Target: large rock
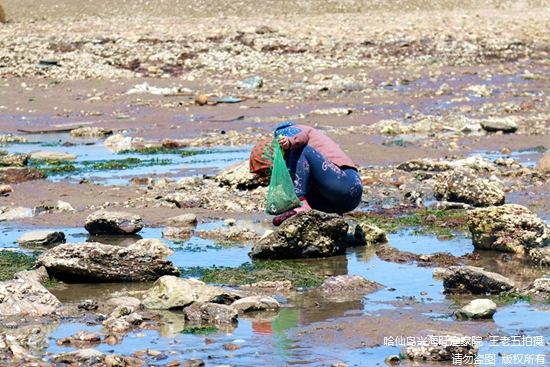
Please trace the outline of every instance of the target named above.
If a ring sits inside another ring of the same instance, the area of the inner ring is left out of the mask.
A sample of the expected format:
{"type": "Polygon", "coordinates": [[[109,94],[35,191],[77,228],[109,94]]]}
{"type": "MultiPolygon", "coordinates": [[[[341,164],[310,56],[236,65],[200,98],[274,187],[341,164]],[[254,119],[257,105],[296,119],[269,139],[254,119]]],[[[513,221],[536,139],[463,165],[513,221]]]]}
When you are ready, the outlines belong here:
{"type": "Polygon", "coordinates": [[[179,270],[170,262],[152,253],[139,250],[131,250],[122,247],[91,242],[92,243],[66,243],[53,248],[45,252],[37,259],[36,266],[44,266],[50,275],[67,282],[88,281],[112,282],[133,281],[153,281],[164,275],[179,275],[179,270]]]}
{"type": "Polygon", "coordinates": [[[227,305],[208,302],[196,302],[183,309],[183,311],[186,320],[195,323],[201,323],[203,322],[215,324],[229,324],[237,321],[238,315],[238,310],[232,307],[227,305]]]}
{"type": "Polygon", "coordinates": [[[59,300],[44,287],[40,283],[30,280],[30,278],[23,278],[0,282],[0,315],[15,315],[26,314],[34,316],[38,316],[47,315],[55,313],[65,314],[65,310],[59,300]]]}
{"type": "Polygon", "coordinates": [[[248,255],[254,259],[285,259],[326,257],[344,254],[347,248],[347,237],[348,225],[342,217],[336,214],[329,214],[315,210],[299,211],[296,215],[285,221],[282,224],[276,231],[269,233],[263,237],[254,245],[248,255]]]}
{"type": "Polygon", "coordinates": [[[541,159],[537,164],[535,167],[535,170],[546,172],[550,173],[550,149],[541,159]]]}
{"type": "Polygon", "coordinates": [[[476,207],[484,207],[494,205],[502,205],[505,201],[505,194],[498,184],[478,177],[473,169],[465,166],[444,173],[439,176],[434,186],[434,195],[438,201],[444,201],[459,202],[472,205],[476,207]]]}
{"type": "Polygon", "coordinates": [[[481,121],[481,126],[485,131],[490,132],[498,132],[500,131],[504,133],[513,133],[517,131],[518,127],[517,123],[513,118],[509,117],[501,118],[503,117],[492,117],[485,120],[481,121]]]}
{"type": "Polygon", "coordinates": [[[46,176],[44,173],[34,168],[22,167],[0,167],[0,183],[17,183],[34,180],[44,179],[46,176]]]}
{"type": "Polygon", "coordinates": [[[85,224],[85,228],[90,234],[97,235],[107,234],[108,235],[123,235],[134,234],[140,231],[144,225],[140,216],[139,215],[123,212],[115,212],[99,211],[87,216],[85,224]]]}
{"type": "Polygon", "coordinates": [[[536,296],[541,296],[545,298],[547,298],[550,294],[550,278],[540,278],[536,279],[529,285],[525,291],[526,294],[532,294],[536,296]]]}
{"type": "Polygon", "coordinates": [[[242,298],[237,293],[226,290],[220,287],[210,286],[196,279],[186,279],[173,276],[163,276],[156,281],[152,288],[147,291],[142,300],[143,307],[150,309],[175,309],[185,307],[195,302],[233,303],[236,299],[242,298]]]}
{"type": "Polygon", "coordinates": [[[481,268],[470,266],[452,266],[447,269],[443,275],[443,285],[445,289],[445,293],[450,294],[456,293],[461,294],[498,294],[502,292],[511,290],[515,285],[513,281],[499,274],[485,271],[481,268]]]}
{"type": "Polygon", "coordinates": [[[550,244],[550,226],[543,220],[523,206],[515,204],[506,204],[498,207],[478,208],[469,212],[467,216],[467,224],[472,235],[472,241],[475,248],[501,251],[506,252],[512,252],[520,254],[526,254],[529,249],[547,246],[550,244]]]}
{"type": "Polygon", "coordinates": [[[49,231],[36,231],[24,233],[17,241],[20,246],[35,247],[39,247],[62,243],[65,243],[66,238],[64,233],[59,231],[49,231]]]}

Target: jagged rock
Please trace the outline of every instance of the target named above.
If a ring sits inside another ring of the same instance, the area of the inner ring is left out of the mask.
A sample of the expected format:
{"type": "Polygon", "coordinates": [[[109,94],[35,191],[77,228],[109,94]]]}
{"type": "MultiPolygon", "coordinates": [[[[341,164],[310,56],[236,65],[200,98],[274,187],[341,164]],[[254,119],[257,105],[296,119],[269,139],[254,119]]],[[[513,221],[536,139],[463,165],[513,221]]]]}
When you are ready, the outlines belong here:
{"type": "Polygon", "coordinates": [[[371,293],[380,289],[384,288],[384,286],[376,282],[368,280],[363,277],[356,275],[339,275],[337,276],[331,277],[325,280],[319,288],[320,291],[332,293],[333,292],[347,292],[349,291],[362,294],[366,294],[371,293]]]}
{"type": "Polygon", "coordinates": [[[334,214],[330,214],[314,210],[299,211],[297,214],[283,222],[277,230],[271,233],[265,235],[254,245],[248,255],[254,259],[282,259],[305,258],[326,257],[344,254],[347,247],[347,235],[348,225],[341,216],[334,214]]]}
{"type": "Polygon", "coordinates": [[[539,265],[550,266],[550,247],[543,247],[541,248],[534,248],[529,251],[529,255],[532,261],[537,264],[539,265]]]}
{"type": "Polygon", "coordinates": [[[171,309],[182,308],[187,306],[194,302],[199,302],[232,303],[237,299],[242,298],[235,292],[229,291],[219,287],[210,286],[198,280],[192,278],[190,279],[179,278],[174,276],[163,276],[156,281],[151,289],[146,292],[142,300],[143,307],[150,309],[171,309]]]}
{"type": "Polygon", "coordinates": [[[518,127],[517,123],[510,117],[504,118],[491,117],[487,119],[480,122],[481,126],[485,131],[490,132],[496,132],[500,131],[504,133],[513,133],[517,131],[518,127]]]}
{"type": "Polygon", "coordinates": [[[491,300],[487,299],[476,299],[469,302],[469,304],[464,306],[457,310],[455,310],[454,315],[458,318],[472,319],[489,318],[493,316],[497,309],[496,303],[491,300]]]}
{"type": "Polygon", "coordinates": [[[44,179],[46,176],[44,173],[34,168],[22,167],[0,167],[0,183],[17,183],[34,180],[44,179]]]}
{"type": "Polygon", "coordinates": [[[45,267],[41,266],[36,269],[32,270],[26,270],[20,271],[14,274],[14,279],[22,279],[36,282],[40,284],[43,284],[50,280],[50,277],[45,267]]]}
{"type": "Polygon", "coordinates": [[[76,160],[77,156],[72,154],[64,153],[60,152],[42,151],[38,151],[30,153],[30,158],[33,159],[56,160],[76,160]]]}
{"type": "Polygon", "coordinates": [[[182,310],[186,320],[195,323],[199,323],[203,322],[215,324],[228,324],[236,322],[238,317],[238,310],[232,307],[227,305],[208,302],[195,302],[182,310]]]}
{"type": "Polygon", "coordinates": [[[130,137],[125,137],[121,134],[115,134],[108,137],[102,144],[109,150],[113,152],[118,152],[132,149],[133,145],[132,144],[134,139],[130,137]]]}
{"type": "Polygon", "coordinates": [[[475,248],[501,251],[506,252],[512,252],[520,254],[526,254],[530,249],[547,246],[550,242],[550,226],[527,208],[516,204],[506,204],[498,207],[478,208],[467,213],[467,224],[472,235],[472,241],[475,248]]]}
{"type": "Polygon", "coordinates": [[[149,238],[147,239],[143,239],[139,240],[135,243],[128,246],[128,250],[139,250],[143,251],[148,252],[157,256],[160,258],[165,258],[170,256],[174,254],[174,251],[166,246],[163,241],[153,238],[149,238]]]}
{"type": "Polygon", "coordinates": [[[62,353],[52,356],[50,360],[55,363],[60,364],[74,365],[79,366],[83,365],[90,366],[95,364],[104,362],[106,356],[107,355],[103,353],[94,349],[82,349],[77,351],[62,353]]]}
{"type": "Polygon", "coordinates": [[[3,282],[0,282],[0,315],[17,315],[24,313],[35,316],[48,315],[54,313],[60,313],[64,315],[65,311],[59,300],[44,287],[39,283],[31,281],[27,278],[17,279],[3,282]]]}
{"type": "Polygon", "coordinates": [[[39,247],[51,245],[55,244],[64,243],[66,239],[65,234],[59,231],[36,231],[32,232],[28,232],[23,234],[17,241],[20,246],[39,247]]]}
{"type": "Polygon", "coordinates": [[[434,195],[438,201],[448,201],[465,203],[478,207],[483,207],[504,204],[505,200],[505,194],[498,184],[479,178],[474,171],[468,167],[460,167],[450,171],[439,175],[437,181],[434,186],[434,195]]]}
{"type": "Polygon", "coordinates": [[[230,166],[218,173],[215,178],[216,181],[223,185],[241,189],[251,189],[260,186],[265,186],[269,184],[269,178],[262,178],[255,174],[250,172],[249,163],[247,160],[230,166]]]}
{"type": "Polygon", "coordinates": [[[154,254],[138,250],[132,250],[122,247],[91,242],[92,243],[66,243],[53,248],[40,255],[36,261],[37,266],[45,266],[49,274],[59,280],[73,282],[85,280],[92,281],[114,282],[131,281],[153,281],[164,275],[179,275],[179,271],[171,262],[161,258],[154,254]]]}
{"type": "Polygon", "coordinates": [[[479,349],[471,336],[441,335],[441,340],[446,340],[449,342],[437,343],[438,344],[426,342],[426,345],[418,346],[408,346],[405,352],[405,356],[411,360],[416,361],[452,361],[455,356],[459,355],[463,357],[470,356],[475,357],[479,349]]]}
{"type": "Polygon", "coordinates": [[[0,153],[0,166],[11,167],[24,167],[28,165],[29,156],[28,154],[10,153],[9,154],[1,155],[0,153]]]}
{"type": "Polygon", "coordinates": [[[543,172],[547,172],[550,173],[550,149],[539,161],[535,167],[535,171],[536,170],[543,172]]]}
{"type": "Polygon", "coordinates": [[[445,272],[443,276],[443,284],[446,294],[458,293],[484,294],[488,293],[493,294],[498,294],[502,292],[511,290],[515,285],[513,281],[499,274],[485,271],[481,268],[470,266],[450,266],[445,272]]]}
{"type": "Polygon", "coordinates": [[[276,310],[280,308],[280,305],[278,301],[272,297],[266,296],[250,296],[235,301],[231,306],[241,312],[261,311],[268,310],[276,310]]]}
{"type": "Polygon", "coordinates": [[[75,129],[70,131],[71,137],[76,138],[100,138],[112,134],[113,131],[111,129],[99,127],[83,127],[75,129]]]}
{"type": "Polygon", "coordinates": [[[105,234],[114,235],[121,235],[134,234],[140,231],[144,225],[140,216],[135,214],[120,212],[115,212],[99,211],[87,216],[85,224],[85,228],[90,234],[97,235],[105,234]]]}
{"type": "Polygon", "coordinates": [[[537,279],[536,279],[526,288],[525,293],[528,294],[540,295],[545,297],[545,298],[549,296],[550,294],[550,278],[539,278],[537,279]]]}
{"type": "Polygon", "coordinates": [[[178,208],[192,208],[200,206],[200,202],[192,200],[191,201],[189,197],[190,196],[179,193],[174,193],[176,194],[171,194],[164,196],[164,200],[165,200],[170,203],[174,203],[178,208]]]}

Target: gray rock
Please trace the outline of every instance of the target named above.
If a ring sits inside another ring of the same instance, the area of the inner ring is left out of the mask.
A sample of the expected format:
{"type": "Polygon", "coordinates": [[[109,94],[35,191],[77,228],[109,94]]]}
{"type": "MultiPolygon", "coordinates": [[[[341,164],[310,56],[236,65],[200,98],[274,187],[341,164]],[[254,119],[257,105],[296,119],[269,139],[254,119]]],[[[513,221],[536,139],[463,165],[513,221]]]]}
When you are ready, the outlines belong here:
{"type": "Polygon", "coordinates": [[[85,228],[90,234],[97,235],[107,234],[110,235],[121,235],[134,234],[140,231],[144,225],[140,216],[139,215],[123,212],[109,212],[101,210],[90,215],[86,219],[85,228]]]}
{"type": "Polygon", "coordinates": [[[517,253],[526,255],[530,249],[542,247],[546,246],[550,244],[550,226],[527,208],[516,204],[506,204],[498,207],[478,208],[467,213],[467,224],[472,235],[472,241],[475,248],[517,253]]]}
{"type": "Polygon", "coordinates": [[[452,266],[447,269],[443,276],[443,284],[446,294],[452,294],[456,293],[461,294],[465,293],[474,294],[498,294],[502,292],[511,290],[515,285],[513,281],[499,274],[485,271],[481,268],[470,266],[452,266]]]}
{"type": "Polygon", "coordinates": [[[544,172],[550,173],[550,149],[539,161],[535,167],[535,170],[539,171],[544,172]]]}
{"type": "Polygon", "coordinates": [[[31,281],[27,278],[17,279],[8,281],[0,282],[0,315],[15,315],[26,314],[36,316],[48,315],[54,313],[60,313],[64,315],[65,311],[59,300],[44,287],[39,283],[31,281]]]}
{"type": "Polygon", "coordinates": [[[99,127],[80,127],[82,128],[77,128],[70,131],[71,137],[76,138],[93,138],[104,137],[113,133],[111,129],[99,127]]]}
{"type": "Polygon", "coordinates": [[[364,294],[371,293],[380,289],[384,288],[384,286],[376,282],[369,280],[357,275],[351,275],[340,275],[328,278],[323,283],[318,289],[325,292],[352,292],[364,294]]]}
{"type": "Polygon", "coordinates": [[[277,310],[281,307],[278,301],[272,297],[266,296],[250,296],[235,301],[231,306],[241,312],[261,311],[268,310],[277,310]]]}
{"type": "Polygon", "coordinates": [[[58,364],[69,364],[79,366],[84,365],[89,366],[93,365],[97,363],[101,363],[105,360],[106,354],[103,353],[94,349],[82,349],[77,351],[62,353],[58,354],[51,357],[51,361],[58,364]]]}
{"type": "Polygon", "coordinates": [[[480,122],[483,129],[488,132],[496,132],[500,131],[504,133],[513,133],[517,131],[518,127],[517,123],[513,119],[509,117],[503,118],[492,117],[492,118],[487,119],[480,122]]]}
{"type": "Polygon", "coordinates": [[[437,181],[434,186],[434,195],[437,200],[442,201],[460,202],[472,205],[476,207],[482,207],[505,204],[505,194],[498,184],[489,181],[478,177],[474,170],[468,167],[464,166],[442,174],[437,177],[437,181]]]}
{"type": "Polygon", "coordinates": [[[219,287],[210,286],[198,280],[192,278],[190,279],[179,278],[174,276],[163,276],[156,281],[151,289],[146,292],[142,300],[143,307],[150,309],[173,309],[182,308],[187,306],[194,302],[201,302],[232,303],[241,297],[235,292],[229,291],[219,287]]]}
{"type": "Polygon", "coordinates": [[[39,247],[57,244],[65,242],[66,238],[64,233],[60,231],[35,231],[33,232],[28,232],[23,234],[17,241],[20,246],[39,247]]]}
{"type": "Polygon", "coordinates": [[[262,237],[259,233],[249,228],[240,226],[232,226],[227,228],[217,227],[211,230],[202,230],[195,232],[195,236],[199,237],[203,239],[208,239],[213,240],[218,243],[231,243],[238,242],[245,243],[250,242],[257,241],[262,237]]]}
{"type": "Polygon", "coordinates": [[[166,246],[163,241],[153,238],[149,238],[147,239],[143,239],[139,240],[135,243],[128,246],[128,250],[136,250],[148,252],[157,256],[160,258],[165,258],[170,256],[174,254],[174,251],[166,246]]]}
{"type": "Polygon", "coordinates": [[[347,237],[348,225],[342,217],[336,214],[330,214],[314,210],[299,211],[297,214],[283,222],[277,230],[264,236],[254,245],[248,255],[254,259],[285,259],[326,257],[345,254],[347,246],[347,237]]]}
{"type": "Polygon", "coordinates": [[[40,255],[36,261],[37,266],[45,266],[49,274],[59,280],[72,282],[84,280],[110,282],[135,281],[153,281],[164,275],[179,275],[179,271],[171,262],[150,253],[138,250],[132,250],[122,247],[91,242],[92,243],[66,243],[53,248],[40,255]]]}
{"type": "Polygon", "coordinates": [[[42,172],[34,168],[22,167],[0,167],[0,183],[18,183],[22,182],[43,179],[47,176],[42,172]]]}
{"type": "Polygon", "coordinates": [[[470,301],[470,303],[455,311],[454,314],[457,318],[473,319],[490,318],[493,316],[497,309],[496,303],[491,300],[487,299],[477,299],[470,301]]]}
{"type": "Polygon", "coordinates": [[[238,317],[238,310],[232,307],[227,305],[208,302],[196,302],[183,309],[183,311],[186,320],[195,323],[201,323],[203,322],[215,324],[228,324],[236,322],[238,317]]]}
{"type": "Polygon", "coordinates": [[[60,152],[42,151],[38,151],[30,153],[30,158],[33,159],[58,160],[76,160],[77,156],[72,154],[64,153],[60,152]]]}
{"type": "Polygon", "coordinates": [[[187,195],[186,195],[179,193],[174,193],[176,194],[171,194],[164,196],[164,200],[165,200],[170,203],[174,203],[178,208],[192,208],[200,206],[200,202],[194,200],[187,195]]]}

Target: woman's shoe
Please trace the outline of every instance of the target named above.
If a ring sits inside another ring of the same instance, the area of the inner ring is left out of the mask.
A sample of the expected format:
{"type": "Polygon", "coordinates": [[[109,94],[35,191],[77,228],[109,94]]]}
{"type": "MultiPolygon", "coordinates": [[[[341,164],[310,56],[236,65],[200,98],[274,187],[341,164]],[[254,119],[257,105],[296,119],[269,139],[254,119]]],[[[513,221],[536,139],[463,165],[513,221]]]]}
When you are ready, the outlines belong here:
{"type": "Polygon", "coordinates": [[[306,210],[310,210],[312,209],[307,201],[305,197],[304,198],[300,198],[302,205],[294,209],[296,212],[306,210]]]}
{"type": "Polygon", "coordinates": [[[293,216],[297,213],[295,210],[292,210],[285,212],[273,218],[272,222],[274,226],[280,226],[284,221],[293,216]]]}

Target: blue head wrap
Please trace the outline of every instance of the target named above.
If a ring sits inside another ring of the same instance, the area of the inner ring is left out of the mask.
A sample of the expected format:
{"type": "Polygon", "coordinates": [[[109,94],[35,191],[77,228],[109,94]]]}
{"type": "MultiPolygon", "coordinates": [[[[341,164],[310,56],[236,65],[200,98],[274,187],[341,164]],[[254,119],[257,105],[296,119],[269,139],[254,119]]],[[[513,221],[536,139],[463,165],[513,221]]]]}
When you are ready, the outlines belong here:
{"type": "Polygon", "coordinates": [[[288,121],[288,122],[279,123],[275,128],[274,134],[275,136],[276,137],[280,135],[291,137],[295,136],[297,134],[303,130],[293,126],[296,124],[293,122],[288,121]]]}

